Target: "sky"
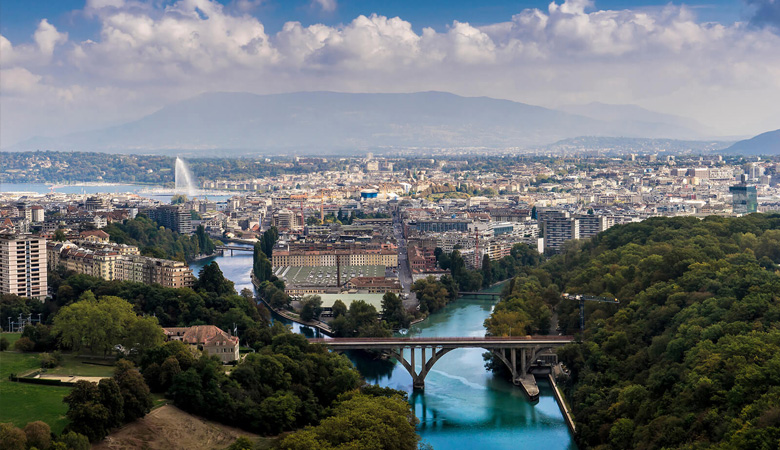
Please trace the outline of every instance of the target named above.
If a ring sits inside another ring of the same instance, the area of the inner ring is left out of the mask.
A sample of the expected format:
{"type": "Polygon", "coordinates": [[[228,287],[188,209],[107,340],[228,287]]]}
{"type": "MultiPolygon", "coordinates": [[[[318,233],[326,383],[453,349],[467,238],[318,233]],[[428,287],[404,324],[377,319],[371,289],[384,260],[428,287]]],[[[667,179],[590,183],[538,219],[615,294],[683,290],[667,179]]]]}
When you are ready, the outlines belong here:
{"type": "Polygon", "coordinates": [[[703,0],[684,3],[649,0],[566,0],[542,1],[382,0],[4,0],[0,5],[0,149],[34,136],[53,136],[100,128],[137,119],[168,104],[210,91],[244,91],[258,94],[318,90],[349,92],[389,92],[446,91],[467,96],[487,96],[549,107],[595,102],[638,105],[652,110],[694,118],[710,129],[712,136],[745,136],[780,128],[780,0],[703,0]]]}

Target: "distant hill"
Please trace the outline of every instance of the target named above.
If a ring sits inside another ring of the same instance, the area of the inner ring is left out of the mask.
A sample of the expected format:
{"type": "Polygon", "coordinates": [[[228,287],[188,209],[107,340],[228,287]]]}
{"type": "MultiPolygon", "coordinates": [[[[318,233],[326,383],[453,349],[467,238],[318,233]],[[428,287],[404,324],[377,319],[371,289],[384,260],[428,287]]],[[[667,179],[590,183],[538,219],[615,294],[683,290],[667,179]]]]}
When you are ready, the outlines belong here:
{"type": "MultiPolygon", "coordinates": [[[[630,123],[642,130],[647,130],[656,127],[664,130],[667,134],[673,132],[674,136],[668,135],[663,137],[681,139],[699,139],[707,135],[714,135],[714,132],[695,120],[680,116],[656,112],[634,105],[618,105],[593,102],[585,105],[571,105],[557,108],[562,111],[604,121],[630,123]]],[[[643,137],[654,137],[647,135],[643,137]]]]}
{"type": "Polygon", "coordinates": [[[12,146],[7,150],[70,150],[121,153],[178,153],[199,156],[221,152],[236,153],[305,153],[352,152],[395,147],[475,147],[498,148],[536,146],[582,135],[663,138],[687,137],[695,132],[679,125],[626,120],[602,120],[516,102],[482,97],[464,97],[442,92],[426,92],[406,94],[357,94],[326,92],[300,92],[287,94],[261,95],[242,93],[208,93],[166,107],[137,121],[100,130],[73,134],[59,138],[34,138],[12,146]]]}
{"type": "Polygon", "coordinates": [[[749,155],[775,155],[780,154],[780,129],[756,135],[755,137],[737,142],[725,150],[726,153],[749,155]]]}
{"type": "Polygon", "coordinates": [[[643,153],[665,151],[677,154],[682,154],[690,152],[703,153],[721,151],[731,145],[734,141],[716,141],[686,140],[638,138],[601,137],[584,136],[562,140],[544,147],[544,149],[556,152],[567,152],[598,151],[626,153],[643,153]]]}

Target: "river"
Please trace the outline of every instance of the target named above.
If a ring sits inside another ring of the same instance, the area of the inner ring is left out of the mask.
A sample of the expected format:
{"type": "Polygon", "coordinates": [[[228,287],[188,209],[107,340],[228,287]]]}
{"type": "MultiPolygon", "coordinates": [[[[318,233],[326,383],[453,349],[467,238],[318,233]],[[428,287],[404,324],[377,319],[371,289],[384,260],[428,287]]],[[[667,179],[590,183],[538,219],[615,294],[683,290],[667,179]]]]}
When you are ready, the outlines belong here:
{"type": "MultiPolygon", "coordinates": [[[[353,354],[348,355],[363,376],[368,382],[409,392],[409,400],[420,422],[417,429],[423,440],[429,443],[437,450],[540,448],[547,450],[577,450],[576,446],[546,380],[539,379],[540,400],[533,404],[527,400],[521,389],[485,370],[482,355],[483,349],[457,349],[443,356],[435,365],[426,378],[424,391],[413,392],[411,376],[401,365],[353,354]]],[[[427,337],[485,336],[483,321],[490,315],[494,301],[461,298],[424,321],[410,328],[408,336],[427,337]]],[[[226,277],[234,282],[237,290],[252,286],[249,277],[252,264],[252,254],[248,252],[236,252],[233,256],[229,254],[192,263],[195,274],[211,260],[216,260],[226,277]]],[[[313,329],[293,324],[293,330],[313,337],[313,329]]]]}

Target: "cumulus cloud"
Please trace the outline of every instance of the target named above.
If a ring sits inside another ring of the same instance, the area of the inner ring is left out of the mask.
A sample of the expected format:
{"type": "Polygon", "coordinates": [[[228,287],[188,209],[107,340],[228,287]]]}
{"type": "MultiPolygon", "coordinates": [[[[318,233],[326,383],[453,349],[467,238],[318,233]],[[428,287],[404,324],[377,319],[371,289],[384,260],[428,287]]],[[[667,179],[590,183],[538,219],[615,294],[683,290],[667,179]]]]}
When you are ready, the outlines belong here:
{"type": "Polygon", "coordinates": [[[8,39],[0,35],[0,66],[7,66],[20,65],[24,64],[33,66],[46,64],[50,62],[56,46],[67,42],[68,37],[67,33],[60,33],[54,26],[49,23],[47,19],[42,19],[33,35],[33,43],[24,44],[14,47],[8,39]]]}
{"type": "MultiPolygon", "coordinates": [[[[417,33],[404,18],[377,15],[360,16],[341,26],[288,22],[276,34],[268,34],[261,21],[246,12],[257,6],[260,0],[236,0],[225,7],[214,0],[182,0],[164,3],[150,3],[133,0],[89,0],[86,10],[101,25],[98,38],[75,43],[44,19],[28,43],[15,45],[0,35],[0,66],[10,74],[0,94],[26,100],[0,106],[34,124],[39,108],[60,112],[114,120],[130,119],[171,102],[209,91],[224,90],[266,93],[305,90],[392,92],[442,90],[467,95],[483,95],[545,105],[596,101],[639,104],[664,111],[687,114],[717,127],[722,134],[751,133],[780,116],[780,36],[767,27],[699,22],[687,8],[670,5],[658,10],[598,10],[593,3],[585,0],[552,1],[546,9],[525,9],[503,22],[478,27],[457,20],[440,32],[428,27],[417,33]],[[115,112],[117,101],[124,106],[115,112]]],[[[6,113],[0,118],[3,129],[0,146],[27,136],[15,129],[7,134],[6,113]]],[[[776,8],[777,0],[750,0],[767,8],[776,8]]],[[[337,7],[335,1],[318,5],[324,10],[337,7]]],[[[99,126],[92,122],[82,127],[99,126]]]]}

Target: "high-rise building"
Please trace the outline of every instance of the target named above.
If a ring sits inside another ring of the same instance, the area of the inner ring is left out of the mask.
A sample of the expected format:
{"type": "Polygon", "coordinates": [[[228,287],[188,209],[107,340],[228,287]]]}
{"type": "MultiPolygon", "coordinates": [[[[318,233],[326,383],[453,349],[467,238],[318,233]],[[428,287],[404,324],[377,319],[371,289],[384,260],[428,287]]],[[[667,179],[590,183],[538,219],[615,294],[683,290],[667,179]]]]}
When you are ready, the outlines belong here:
{"type": "Polygon", "coordinates": [[[43,301],[46,297],[48,289],[47,282],[47,255],[45,238],[31,235],[20,235],[0,235],[0,294],[14,294],[43,301]]]}
{"type": "Polygon", "coordinates": [[[586,214],[584,215],[577,215],[576,218],[579,224],[579,239],[584,239],[592,237],[605,230],[608,228],[606,217],[590,214],[586,214]]]}
{"type": "Polygon", "coordinates": [[[750,186],[743,184],[729,187],[729,191],[732,195],[733,214],[748,214],[757,212],[758,207],[757,196],[757,191],[755,186],[750,186]]]}
{"type": "Polygon", "coordinates": [[[560,217],[550,217],[544,220],[544,246],[545,250],[560,251],[564,242],[573,239],[580,239],[579,222],[576,218],[560,217]]]}
{"type": "Polygon", "coordinates": [[[182,234],[192,234],[193,230],[190,211],[181,206],[171,205],[166,205],[144,211],[150,219],[158,223],[159,225],[182,234]]]}

